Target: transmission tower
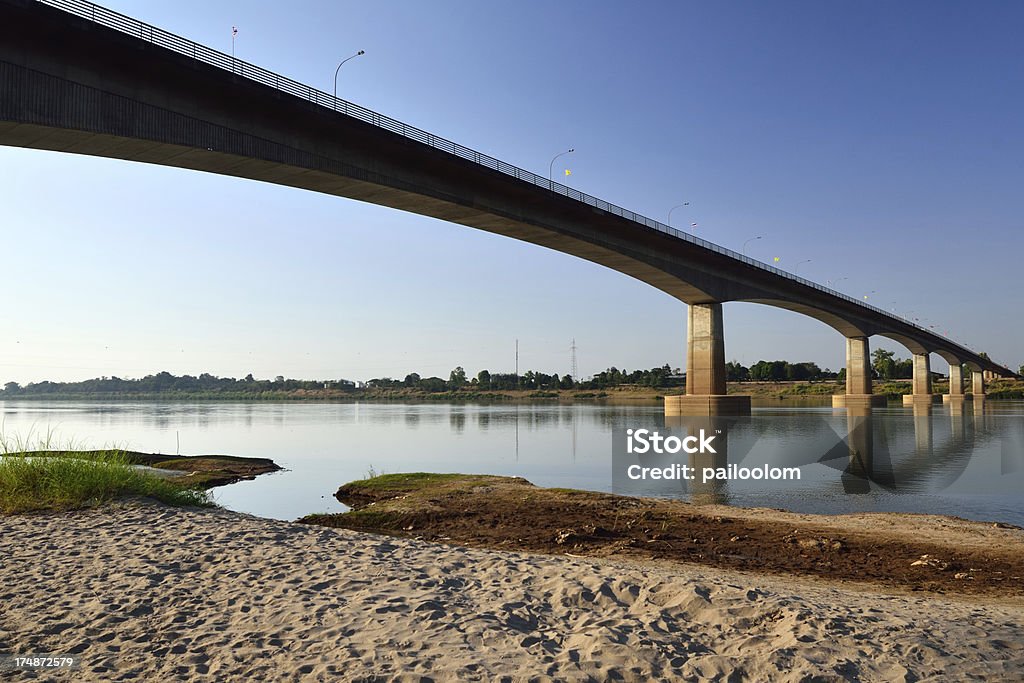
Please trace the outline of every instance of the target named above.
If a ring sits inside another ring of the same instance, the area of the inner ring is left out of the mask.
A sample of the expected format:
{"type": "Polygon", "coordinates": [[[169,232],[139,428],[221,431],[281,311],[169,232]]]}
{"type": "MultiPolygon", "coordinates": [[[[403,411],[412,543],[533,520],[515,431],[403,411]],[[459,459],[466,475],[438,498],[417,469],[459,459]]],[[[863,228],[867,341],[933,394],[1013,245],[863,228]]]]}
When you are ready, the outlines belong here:
{"type": "Polygon", "coordinates": [[[574,383],[577,381],[577,347],[575,343],[575,339],[573,338],[570,348],[571,354],[571,376],[574,383]]]}

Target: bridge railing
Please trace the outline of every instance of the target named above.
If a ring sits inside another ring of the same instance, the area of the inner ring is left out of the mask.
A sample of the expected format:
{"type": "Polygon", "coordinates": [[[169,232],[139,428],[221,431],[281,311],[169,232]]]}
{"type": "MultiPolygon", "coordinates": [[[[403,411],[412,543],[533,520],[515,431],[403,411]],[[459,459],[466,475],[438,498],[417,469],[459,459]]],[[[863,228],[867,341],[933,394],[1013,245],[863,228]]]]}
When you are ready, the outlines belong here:
{"type": "MultiPolygon", "coordinates": [[[[842,299],[935,336],[942,335],[917,323],[868,303],[703,239],[629,210],[610,203],[415,127],[245,61],[85,0],[37,0],[37,1],[230,72],[352,117],[521,180],[677,238],[842,299]]],[[[964,346],[947,339],[949,343],[968,351],[964,346]]]]}

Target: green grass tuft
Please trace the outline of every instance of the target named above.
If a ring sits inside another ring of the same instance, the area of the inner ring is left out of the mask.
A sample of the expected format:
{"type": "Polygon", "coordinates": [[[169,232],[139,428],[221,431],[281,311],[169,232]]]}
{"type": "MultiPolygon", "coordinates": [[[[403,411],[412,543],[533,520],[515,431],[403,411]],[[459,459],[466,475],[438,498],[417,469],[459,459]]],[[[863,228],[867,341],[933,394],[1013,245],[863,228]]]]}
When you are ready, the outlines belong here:
{"type": "Polygon", "coordinates": [[[133,467],[128,456],[122,451],[113,450],[97,455],[80,456],[75,450],[61,450],[48,456],[38,456],[26,451],[16,452],[5,448],[0,456],[0,512],[7,514],[32,511],[73,509],[96,506],[122,496],[147,496],[175,506],[214,506],[210,495],[205,491],[185,486],[133,467]]]}
{"type": "Polygon", "coordinates": [[[352,482],[348,485],[356,486],[366,489],[376,489],[389,490],[393,489],[414,490],[442,482],[466,478],[473,475],[458,474],[418,473],[376,474],[371,467],[367,479],[352,482]]]}

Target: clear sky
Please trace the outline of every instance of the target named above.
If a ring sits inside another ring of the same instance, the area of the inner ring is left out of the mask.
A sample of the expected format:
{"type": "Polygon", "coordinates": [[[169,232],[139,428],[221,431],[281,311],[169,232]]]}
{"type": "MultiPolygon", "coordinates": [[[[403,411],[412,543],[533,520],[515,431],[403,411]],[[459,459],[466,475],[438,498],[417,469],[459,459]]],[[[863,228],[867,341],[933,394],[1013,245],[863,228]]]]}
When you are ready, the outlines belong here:
{"type": "MultiPolygon", "coordinates": [[[[329,91],[338,61],[364,48],[339,74],[339,96],[543,175],[555,153],[575,147],[555,168],[580,190],[662,221],[673,206],[673,224],[738,251],[749,239],[748,253],[858,297],[911,316],[1016,368],[1024,359],[1020,290],[1024,233],[1024,51],[1020,41],[1024,4],[1009,2],[484,2],[474,1],[276,2],[184,0],[108,0],[107,6],[229,53],[234,25],[238,57],[329,91]]],[[[511,372],[518,337],[521,369],[568,372],[570,341],[576,339],[581,376],[603,369],[685,365],[685,305],[636,280],[573,257],[455,225],[353,201],[250,181],[125,162],[2,147],[0,151],[0,215],[5,293],[0,351],[0,382],[140,376],[157,372],[364,379],[416,372],[446,376],[453,366],[511,372]]],[[[835,370],[844,364],[841,335],[817,321],[768,306],[726,304],[726,356],[748,365],[760,359],[812,360],[835,370]]],[[[908,356],[906,349],[876,337],[871,342],[908,356]]]]}

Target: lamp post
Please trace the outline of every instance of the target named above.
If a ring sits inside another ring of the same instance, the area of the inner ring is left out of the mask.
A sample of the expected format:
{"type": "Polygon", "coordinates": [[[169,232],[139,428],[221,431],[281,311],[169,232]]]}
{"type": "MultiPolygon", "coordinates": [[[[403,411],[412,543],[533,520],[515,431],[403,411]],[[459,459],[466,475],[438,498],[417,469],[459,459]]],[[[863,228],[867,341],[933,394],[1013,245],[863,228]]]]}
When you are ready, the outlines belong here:
{"type": "Polygon", "coordinates": [[[826,283],[828,287],[832,288],[840,282],[849,279],[848,277],[844,277],[834,280],[827,280],[826,283]]]}
{"type": "Polygon", "coordinates": [[[672,212],[679,208],[681,208],[690,204],[688,201],[681,204],[675,206],[670,209],[668,214],[667,223],[668,226],[671,227],[671,220],[672,212]]]}
{"type": "Polygon", "coordinates": [[[801,265],[812,262],[811,258],[800,262],[795,265],[794,269],[794,273],[796,273],[801,265]]]}
{"type": "Polygon", "coordinates": [[[570,148],[567,150],[559,153],[554,156],[549,164],[549,183],[553,182],[552,176],[553,172],[553,165],[554,161],[560,157],[574,152],[574,148],[570,148]]]}
{"type": "Polygon", "coordinates": [[[742,254],[746,257],[746,249],[750,242],[763,239],[763,235],[759,235],[749,239],[745,241],[742,250],[742,254]]]}
{"type": "Polygon", "coordinates": [[[337,98],[337,82],[338,74],[342,65],[343,65],[348,61],[354,58],[365,54],[365,50],[360,50],[354,54],[349,57],[342,60],[339,64],[336,70],[334,77],[334,89],[333,94],[336,101],[337,98]]]}

